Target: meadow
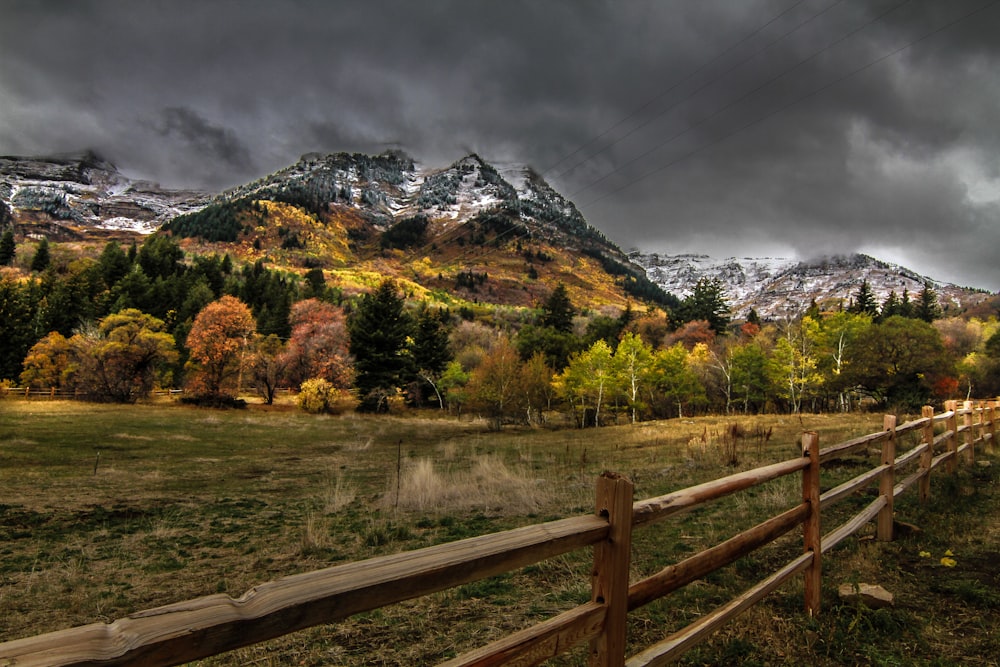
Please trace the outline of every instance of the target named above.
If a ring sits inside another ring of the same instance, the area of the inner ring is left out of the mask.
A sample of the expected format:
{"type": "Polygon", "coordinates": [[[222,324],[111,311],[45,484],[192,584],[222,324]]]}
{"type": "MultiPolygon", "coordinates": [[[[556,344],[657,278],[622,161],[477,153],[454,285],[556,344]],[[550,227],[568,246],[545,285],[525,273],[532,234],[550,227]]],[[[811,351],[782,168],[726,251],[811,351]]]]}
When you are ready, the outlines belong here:
{"type": "MultiPolygon", "coordinates": [[[[108,622],[134,611],[219,592],[236,597],[254,586],[286,575],[593,511],[595,478],[606,469],[630,476],[640,500],[795,455],[803,430],[819,432],[821,446],[881,429],[882,415],[720,416],[585,429],[514,429],[490,433],[485,422],[430,412],[400,416],[310,416],[283,405],[224,411],[191,408],[168,401],[132,406],[6,398],[0,406],[0,642],[97,621],[108,622]]],[[[853,664],[995,665],[1000,651],[1000,503],[995,456],[981,455],[995,465],[962,468],[957,476],[934,478],[931,503],[920,507],[912,494],[897,504],[897,517],[921,528],[888,544],[852,538],[824,559],[823,611],[817,619],[804,616],[800,581],[781,589],[686,657],[682,664],[853,664]],[[836,584],[859,581],[882,584],[898,596],[895,607],[876,611],[837,601],[836,584]],[[955,556],[952,568],[940,564],[946,550],[955,556]]],[[[205,660],[204,665],[431,665],[590,599],[590,553],[580,551],[510,573],[205,660]]],[[[632,577],[644,576],[795,504],[802,493],[794,476],[713,504],[634,535],[632,577]]],[[[629,616],[630,654],[724,602],[802,549],[797,533],[629,616]]],[[[871,456],[824,472],[824,489],[852,476],[878,459],[871,456]]],[[[843,504],[845,516],[871,499],[860,497],[843,504]]],[[[583,664],[582,650],[552,664],[583,664]]]]}

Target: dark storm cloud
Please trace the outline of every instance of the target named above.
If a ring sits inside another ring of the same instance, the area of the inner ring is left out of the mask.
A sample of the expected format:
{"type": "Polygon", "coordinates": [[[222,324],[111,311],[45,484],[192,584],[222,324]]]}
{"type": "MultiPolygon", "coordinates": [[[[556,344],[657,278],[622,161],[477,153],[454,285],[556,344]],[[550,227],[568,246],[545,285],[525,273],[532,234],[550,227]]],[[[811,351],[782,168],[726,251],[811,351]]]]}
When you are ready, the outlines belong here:
{"type": "Polygon", "coordinates": [[[212,124],[191,109],[180,107],[171,107],[163,110],[160,123],[156,128],[160,135],[169,140],[175,138],[179,139],[200,157],[211,162],[217,162],[237,172],[247,172],[253,170],[254,164],[249,149],[238,139],[233,131],[212,124]]]}
{"type": "Polygon", "coordinates": [[[401,146],[427,165],[446,165],[472,150],[491,160],[529,162],[580,205],[588,220],[626,248],[739,255],[879,251],[935,277],[1000,290],[1000,272],[990,250],[997,245],[1000,192],[1000,78],[1000,7],[985,0],[746,0],[662,0],[347,2],[102,2],[42,3],[0,0],[0,153],[41,153],[93,147],[132,174],[176,185],[218,188],[250,180],[313,151],[372,151],[401,146]]]}

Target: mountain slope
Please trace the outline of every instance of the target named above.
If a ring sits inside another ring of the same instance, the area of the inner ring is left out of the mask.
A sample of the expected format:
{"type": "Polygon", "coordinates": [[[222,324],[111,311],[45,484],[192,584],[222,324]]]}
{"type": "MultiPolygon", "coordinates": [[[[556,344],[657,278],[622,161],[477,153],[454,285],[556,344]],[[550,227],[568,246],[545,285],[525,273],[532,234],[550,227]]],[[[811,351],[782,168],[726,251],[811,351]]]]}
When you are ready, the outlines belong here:
{"type": "Polygon", "coordinates": [[[502,173],[476,155],[467,156],[444,168],[434,169],[419,164],[402,152],[392,151],[376,156],[357,154],[305,155],[299,162],[252,183],[221,193],[205,209],[173,219],[162,229],[187,240],[187,245],[225,244],[244,259],[302,268],[322,268],[345,289],[366,289],[379,276],[394,276],[437,294],[457,293],[462,299],[510,305],[533,305],[544,299],[558,281],[566,285],[577,304],[624,306],[630,300],[653,300],[665,305],[671,302],[619,248],[586,222],[575,206],[552,189],[538,174],[526,167],[506,167],[502,173]]]}
{"type": "Polygon", "coordinates": [[[173,217],[199,209],[208,203],[210,197],[207,193],[164,189],[153,183],[131,179],[121,174],[113,164],[89,151],[80,154],[39,158],[0,157],[0,206],[35,235],[49,235],[53,240],[82,238],[96,230],[121,230],[151,233],[173,217]]]}
{"type": "Polygon", "coordinates": [[[752,307],[764,319],[781,319],[802,314],[813,300],[823,309],[835,310],[848,305],[863,281],[867,280],[880,305],[892,291],[901,299],[904,292],[914,301],[925,285],[930,285],[937,294],[940,305],[947,310],[967,308],[988,298],[987,293],[934,280],[901,266],[881,261],[863,254],[831,256],[805,261],[782,258],[713,258],[706,255],[668,255],[631,253],[631,260],[645,268],[650,279],[666,291],[682,296],[690,294],[698,280],[704,278],[719,281],[729,303],[738,317],[745,317],[752,307]]]}

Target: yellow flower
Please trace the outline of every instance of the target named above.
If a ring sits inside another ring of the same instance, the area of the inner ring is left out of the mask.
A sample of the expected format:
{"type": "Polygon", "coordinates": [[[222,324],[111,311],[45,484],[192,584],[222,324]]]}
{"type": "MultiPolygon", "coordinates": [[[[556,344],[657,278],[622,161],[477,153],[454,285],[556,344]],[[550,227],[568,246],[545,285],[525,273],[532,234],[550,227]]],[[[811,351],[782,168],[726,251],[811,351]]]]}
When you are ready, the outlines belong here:
{"type": "Polygon", "coordinates": [[[919,557],[924,558],[929,558],[931,557],[931,553],[927,551],[920,551],[919,553],[919,557]]]}
{"type": "Polygon", "coordinates": [[[948,567],[955,567],[957,563],[954,559],[947,557],[943,557],[940,561],[941,565],[948,567]]]}
{"type": "Polygon", "coordinates": [[[952,551],[949,549],[945,551],[944,555],[948,557],[950,557],[954,555],[952,551]]]}

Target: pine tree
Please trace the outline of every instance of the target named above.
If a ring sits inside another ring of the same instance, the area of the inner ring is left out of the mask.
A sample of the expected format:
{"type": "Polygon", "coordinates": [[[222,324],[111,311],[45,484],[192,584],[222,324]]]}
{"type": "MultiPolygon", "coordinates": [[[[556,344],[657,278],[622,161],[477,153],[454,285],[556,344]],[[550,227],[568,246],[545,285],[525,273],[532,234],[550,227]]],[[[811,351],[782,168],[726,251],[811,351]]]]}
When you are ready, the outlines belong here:
{"type": "Polygon", "coordinates": [[[361,401],[359,409],[363,411],[384,412],[388,410],[387,398],[396,393],[412,376],[412,358],[407,349],[407,340],[413,330],[411,318],[404,312],[404,300],[398,294],[396,284],[391,280],[386,280],[379,285],[374,292],[363,296],[349,322],[350,350],[355,359],[355,386],[358,390],[361,401]]]}
{"type": "Polygon", "coordinates": [[[937,295],[929,283],[925,283],[924,287],[919,294],[919,300],[916,306],[915,313],[917,318],[929,323],[941,317],[941,309],[938,303],[937,295]]]}
{"type": "Polygon", "coordinates": [[[867,280],[863,280],[854,296],[853,302],[847,311],[856,314],[867,314],[875,318],[878,314],[878,307],[873,290],[867,280]]]}
{"type": "Polygon", "coordinates": [[[50,266],[51,260],[49,245],[47,239],[43,237],[38,245],[30,267],[31,271],[36,272],[43,272],[50,266]]]}
{"type": "Polygon", "coordinates": [[[550,295],[543,306],[543,313],[542,322],[543,326],[551,327],[558,331],[566,333],[571,332],[575,310],[569,298],[565,284],[559,283],[550,295]]]}
{"type": "Polygon", "coordinates": [[[8,266],[12,264],[16,254],[16,245],[12,229],[7,229],[0,238],[0,266],[8,266]]]}
{"type": "Polygon", "coordinates": [[[683,322],[702,320],[707,321],[711,329],[720,335],[725,334],[731,320],[730,308],[724,298],[722,285],[718,280],[702,278],[698,280],[692,294],[683,300],[680,310],[683,322]]]}

